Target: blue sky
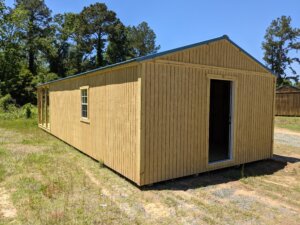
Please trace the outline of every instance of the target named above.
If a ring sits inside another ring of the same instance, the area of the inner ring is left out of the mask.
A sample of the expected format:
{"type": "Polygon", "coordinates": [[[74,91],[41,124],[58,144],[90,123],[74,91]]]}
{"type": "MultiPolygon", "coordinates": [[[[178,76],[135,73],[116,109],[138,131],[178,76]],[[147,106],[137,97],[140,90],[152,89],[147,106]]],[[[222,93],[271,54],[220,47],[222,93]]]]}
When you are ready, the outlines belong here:
{"type": "MultiPolygon", "coordinates": [[[[292,25],[300,28],[300,0],[250,0],[246,1],[240,0],[209,0],[205,1],[197,0],[175,0],[169,1],[159,0],[150,0],[146,1],[138,0],[111,0],[109,1],[100,1],[107,4],[110,9],[116,12],[118,16],[125,25],[136,25],[143,21],[147,21],[157,34],[157,43],[161,45],[161,51],[170,49],[220,36],[226,33],[235,42],[259,60],[262,61],[263,53],[261,46],[266,29],[270,24],[272,20],[283,15],[292,16],[292,25]]],[[[46,3],[53,13],[74,12],[80,12],[83,7],[99,1],[89,0],[46,0],[46,3]]],[[[11,6],[15,0],[6,0],[6,3],[11,6]]]]}

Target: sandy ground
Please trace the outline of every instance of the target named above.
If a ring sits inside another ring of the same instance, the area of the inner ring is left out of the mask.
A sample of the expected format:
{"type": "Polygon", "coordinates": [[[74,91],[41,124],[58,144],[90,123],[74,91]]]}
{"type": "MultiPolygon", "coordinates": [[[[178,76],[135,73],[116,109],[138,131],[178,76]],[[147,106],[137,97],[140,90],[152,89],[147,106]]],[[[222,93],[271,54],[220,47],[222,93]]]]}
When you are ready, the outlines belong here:
{"type": "Polygon", "coordinates": [[[12,202],[10,198],[9,192],[4,189],[5,188],[0,188],[0,217],[2,216],[6,218],[12,218],[16,217],[16,215],[17,211],[12,202]]]}

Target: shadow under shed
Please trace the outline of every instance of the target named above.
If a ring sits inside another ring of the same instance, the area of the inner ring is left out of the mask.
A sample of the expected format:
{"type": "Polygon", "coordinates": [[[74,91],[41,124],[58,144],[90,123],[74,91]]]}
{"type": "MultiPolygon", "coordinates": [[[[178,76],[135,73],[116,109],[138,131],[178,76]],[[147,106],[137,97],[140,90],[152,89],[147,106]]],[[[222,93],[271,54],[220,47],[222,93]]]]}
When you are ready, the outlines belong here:
{"type": "Polygon", "coordinates": [[[248,177],[254,177],[274,174],[276,172],[283,169],[288,163],[295,163],[300,162],[300,159],[298,158],[283,156],[274,154],[274,156],[270,159],[244,164],[244,165],[226,168],[204,173],[202,173],[197,176],[194,175],[176,179],[175,180],[160,182],[151,186],[147,186],[140,188],[145,191],[152,190],[183,190],[194,189],[235,181],[248,177]]]}

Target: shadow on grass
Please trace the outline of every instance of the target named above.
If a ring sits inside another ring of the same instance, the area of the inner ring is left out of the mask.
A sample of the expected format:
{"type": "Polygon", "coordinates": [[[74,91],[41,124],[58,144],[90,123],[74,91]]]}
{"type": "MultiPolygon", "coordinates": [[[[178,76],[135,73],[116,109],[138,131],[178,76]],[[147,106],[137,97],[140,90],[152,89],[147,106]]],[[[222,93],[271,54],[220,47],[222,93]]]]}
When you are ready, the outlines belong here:
{"type": "MultiPolygon", "coordinates": [[[[208,172],[201,173],[197,176],[193,175],[175,179],[171,180],[164,181],[156,183],[151,186],[147,186],[138,187],[135,183],[116,171],[108,167],[104,164],[100,167],[104,167],[116,174],[138,188],[143,191],[154,190],[183,190],[194,189],[202,187],[230,182],[239,180],[243,178],[249,177],[253,177],[266,175],[270,175],[278,171],[283,169],[288,163],[295,163],[300,162],[299,158],[284,156],[274,154],[271,159],[263,160],[245,164],[244,165],[231,167],[208,172]]],[[[64,141],[60,139],[60,140],[75,150],[97,162],[98,161],[80,150],[75,148],[64,141]]],[[[59,138],[51,134],[54,137],[59,138]]]]}
{"type": "Polygon", "coordinates": [[[283,169],[288,163],[293,163],[300,162],[300,159],[298,158],[283,156],[274,154],[272,159],[263,160],[255,162],[244,164],[244,166],[235,167],[231,167],[217,170],[209,172],[202,173],[197,176],[194,175],[181,178],[178,178],[174,180],[161,182],[150,186],[145,186],[140,189],[145,191],[150,190],[184,190],[193,189],[235,181],[239,180],[243,178],[270,175],[278,171],[283,169]]]}

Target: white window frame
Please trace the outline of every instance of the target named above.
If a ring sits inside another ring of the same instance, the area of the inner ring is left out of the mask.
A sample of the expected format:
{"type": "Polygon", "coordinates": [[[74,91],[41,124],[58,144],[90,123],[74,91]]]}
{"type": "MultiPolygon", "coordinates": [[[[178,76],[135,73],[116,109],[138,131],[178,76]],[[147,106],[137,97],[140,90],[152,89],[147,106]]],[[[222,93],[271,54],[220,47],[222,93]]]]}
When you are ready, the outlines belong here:
{"type": "Polygon", "coordinates": [[[80,118],[82,119],[79,119],[83,122],[89,123],[90,122],[89,119],[89,86],[84,86],[80,87],[80,118]],[[86,91],[86,97],[87,101],[85,103],[81,100],[83,100],[83,94],[82,96],[83,91],[86,91]],[[83,111],[83,107],[81,106],[86,105],[86,114],[87,114],[85,118],[82,114],[83,111]]]}

